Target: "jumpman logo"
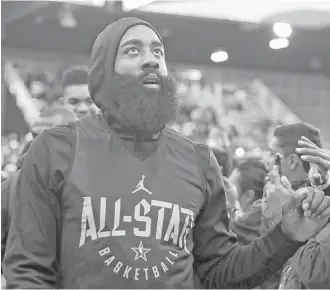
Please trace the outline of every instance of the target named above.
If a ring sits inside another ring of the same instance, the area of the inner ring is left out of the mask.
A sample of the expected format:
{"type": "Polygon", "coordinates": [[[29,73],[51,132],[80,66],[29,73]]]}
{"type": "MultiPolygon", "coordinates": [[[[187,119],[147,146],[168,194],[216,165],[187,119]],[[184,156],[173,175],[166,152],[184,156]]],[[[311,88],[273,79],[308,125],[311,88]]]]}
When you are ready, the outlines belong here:
{"type": "Polygon", "coordinates": [[[134,191],[131,192],[134,193],[140,190],[144,190],[146,192],[151,195],[152,193],[152,192],[145,188],[144,183],[145,175],[143,175],[141,180],[139,182],[134,191]]]}

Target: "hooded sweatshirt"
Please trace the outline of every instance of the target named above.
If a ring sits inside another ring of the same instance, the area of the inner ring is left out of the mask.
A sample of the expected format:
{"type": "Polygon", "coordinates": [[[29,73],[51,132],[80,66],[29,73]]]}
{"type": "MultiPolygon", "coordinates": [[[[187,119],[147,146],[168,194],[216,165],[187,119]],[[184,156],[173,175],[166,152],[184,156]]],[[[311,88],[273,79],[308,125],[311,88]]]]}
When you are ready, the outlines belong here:
{"type": "MultiPolygon", "coordinates": [[[[195,143],[167,127],[154,136],[147,136],[142,141],[144,150],[149,152],[145,158],[139,158],[130,150],[137,137],[121,121],[114,108],[107,117],[103,114],[87,117],[69,125],[43,131],[34,141],[25,159],[18,183],[18,201],[15,208],[9,235],[11,242],[8,246],[4,260],[4,272],[9,288],[87,288],[91,289],[130,288],[209,288],[251,288],[259,283],[271,273],[278,270],[283,264],[303,244],[291,241],[282,231],[279,224],[267,235],[244,247],[238,247],[236,236],[229,231],[225,194],[222,184],[220,167],[209,147],[195,143]]],[[[93,49],[89,85],[91,94],[96,102],[102,105],[102,98],[110,95],[105,80],[112,76],[116,50],[124,33],[133,25],[150,25],[136,18],[126,18],[111,24],[98,37],[93,49]]]]}
{"type": "Polygon", "coordinates": [[[114,100],[116,99],[112,95],[111,86],[111,80],[115,73],[115,63],[118,49],[121,39],[129,29],[137,25],[144,25],[152,29],[158,36],[160,40],[163,44],[163,40],[155,28],[150,24],[137,18],[127,17],[129,18],[123,18],[107,26],[97,37],[92,49],[91,58],[91,66],[89,72],[89,78],[88,83],[90,94],[94,102],[99,108],[103,108],[102,100],[107,97],[107,103],[111,100],[113,101],[112,105],[107,107],[107,111],[110,111],[109,115],[111,116],[112,120],[117,121],[120,125],[128,130],[127,125],[118,113],[118,107],[114,100]]]}

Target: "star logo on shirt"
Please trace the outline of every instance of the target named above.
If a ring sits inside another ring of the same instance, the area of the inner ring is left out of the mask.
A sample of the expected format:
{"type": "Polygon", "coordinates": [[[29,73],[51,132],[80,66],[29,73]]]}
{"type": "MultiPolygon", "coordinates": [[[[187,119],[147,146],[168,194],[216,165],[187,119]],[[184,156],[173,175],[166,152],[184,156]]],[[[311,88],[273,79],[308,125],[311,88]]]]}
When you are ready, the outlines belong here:
{"type": "Polygon", "coordinates": [[[146,248],[144,248],[142,241],[141,241],[139,245],[139,247],[132,247],[131,249],[135,252],[135,256],[134,260],[136,260],[140,258],[141,258],[147,262],[147,259],[146,254],[152,249],[146,248]]]}

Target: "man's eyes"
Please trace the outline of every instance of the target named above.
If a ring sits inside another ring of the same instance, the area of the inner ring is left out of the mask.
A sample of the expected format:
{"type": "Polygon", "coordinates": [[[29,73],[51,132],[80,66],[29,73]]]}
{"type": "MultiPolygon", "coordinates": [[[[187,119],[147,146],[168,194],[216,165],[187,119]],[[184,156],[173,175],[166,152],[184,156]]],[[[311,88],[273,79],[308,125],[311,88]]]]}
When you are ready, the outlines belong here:
{"type": "Polygon", "coordinates": [[[164,56],[164,53],[162,49],[155,49],[154,52],[155,53],[156,51],[157,55],[164,56]]]}
{"type": "Polygon", "coordinates": [[[80,101],[76,99],[70,99],[69,102],[70,104],[74,105],[78,103],[80,101]]]}
{"type": "MultiPolygon", "coordinates": [[[[125,54],[132,55],[136,55],[140,53],[140,50],[139,49],[135,47],[130,47],[132,48],[128,48],[125,52],[125,54]]],[[[164,53],[162,49],[161,49],[158,48],[153,50],[153,54],[156,56],[164,56],[164,53]]]]}
{"type": "Polygon", "coordinates": [[[125,52],[127,54],[138,54],[139,52],[139,50],[135,47],[130,47],[132,48],[128,48],[125,52]]]}

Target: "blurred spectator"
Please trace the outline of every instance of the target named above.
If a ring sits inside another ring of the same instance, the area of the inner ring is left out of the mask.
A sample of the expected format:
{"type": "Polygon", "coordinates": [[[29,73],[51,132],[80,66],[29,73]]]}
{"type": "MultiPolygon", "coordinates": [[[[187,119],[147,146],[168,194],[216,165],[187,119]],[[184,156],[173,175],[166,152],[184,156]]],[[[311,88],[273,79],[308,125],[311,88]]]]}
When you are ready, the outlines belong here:
{"type": "Polygon", "coordinates": [[[284,268],[281,278],[279,289],[330,289],[330,223],[328,223],[326,227],[314,238],[310,239],[305,246],[301,247],[289,261],[289,262],[284,268]]]}
{"type": "Polygon", "coordinates": [[[243,91],[238,89],[235,85],[224,85],[223,88],[222,92],[223,98],[224,108],[226,111],[230,110],[241,111],[245,111],[247,108],[246,92],[243,91]]]}
{"type": "Polygon", "coordinates": [[[61,83],[60,93],[60,97],[58,101],[61,106],[72,111],[77,115],[79,119],[87,116],[96,112],[97,108],[93,102],[90,96],[88,88],[88,73],[87,69],[80,67],[75,67],[77,68],[72,68],[64,72],[63,77],[61,83]]]}
{"type": "MultiPolygon", "coordinates": [[[[271,168],[275,163],[275,155],[280,153],[281,159],[281,174],[287,177],[291,184],[294,190],[310,185],[308,178],[308,174],[310,169],[310,164],[301,160],[295,150],[298,146],[298,141],[303,136],[307,137],[320,147],[321,147],[320,134],[319,130],[308,124],[302,123],[294,123],[296,124],[283,125],[276,128],[272,139],[270,139],[269,150],[269,163],[271,168]]],[[[288,197],[286,196],[271,196],[270,194],[271,190],[269,190],[266,183],[262,205],[263,206],[262,233],[266,233],[273,228],[273,226],[280,220],[282,205],[288,197]]]]}
{"type": "Polygon", "coordinates": [[[274,156],[278,153],[282,156],[281,160],[281,164],[282,174],[288,178],[294,188],[299,188],[305,185],[308,181],[308,173],[310,168],[310,164],[301,160],[299,155],[294,151],[298,146],[298,142],[302,136],[305,136],[318,146],[322,148],[321,142],[320,131],[311,125],[304,123],[294,123],[296,124],[283,125],[276,128],[273,138],[270,140],[269,149],[271,154],[270,158],[271,158],[273,165],[274,163],[274,156]]]}
{"type": "MultiPolygon", "coordinates": [[[[320,139],[320,131],[309,124],[301,123],[296,123],[294,124],[283,125],[276,128],[270,141],[269,147],[270,153],[270,159],[269,164],[274,165],[275,163],[275,155],[280,153],[281,159],[281,174],[287,177],[291,184],[294,190],[311,185],[308,178],[308,174],[310,169],[310,164],[301,160],[299,155],[294,151],[298,146],[298,142],[303,135],[314,142],[318,147],[322,147],[320,139]]],[[[270,183],[266,183],[262,201],[262,217],[261,234],[263,235],[272,230],[279,221],[282,214],[282,204],[290,197],[286,195],[272,194],[272,186],[270,183]]],[[[292,277],[288,280],[297,286],[293,288],[299,288],[303,285],[295,284],[295,270],[290,266],[290,277],[292,277]]],[[[280,281],[281,271],[274,275],[277,277],[273,281],[273,285],[277,287],[280,281]]],[[[309,258],[305,257],[305,263],[311,266],[309,258]]],[[[287,273],[288,264],[284,268],[284,273],[287,273]]]]}
{"type": "Polygon", "coordinates": [[[244,160],[239,163],[237,168],[234,169],[229,179],[234,185],[237,191],[237,196],[243,215],[231,223],[232,229],[237,235],[239,243],[244,245],[249,243],[261,236],[260,229],[261,231],[261,219],[262,215],[261,200],[265,183],[265,177],[267,176],[267,172],[263,164],[260,159],[252,157],[244,160]]]}
{"type": "Polygon", "coordinates": [[[54,95],[51,82],[48,78],[45,73],[39,73],[35,75],[31,74],[27,76],[27,80],[25,82],[27,88],[30,92],[32,97],[35,101],[36,105],[40,111],[50,107],[53,103],[54,101],[54,95]]]}
{"type": "MultiPolygon", "coordinates": [[[[298,142],[303,135],[316,144],[317,146],[321,147],[320,135],[320,131],[309,124],[301,123],[294,123],[296,124],[283,125],[276,128],[272,139],[270,139],[269,150],[269,166],[272,167],[275,163],[275,158],[276,154],[280,154],[281,158],[281,174],[287,177],[291,184],[293,189],[296,190],[302,187],[310,185],[308,175],[310,168],[310,164],[301,160],[299,155],[294,151],[298,146],[298,142]]],[[[275,196],[277,197],[270,196],[266,186],[264,191],[263,208],[263,232],[268,232],[278,222],[281,215],[281,206],[287,197],[275,196]]]]}

